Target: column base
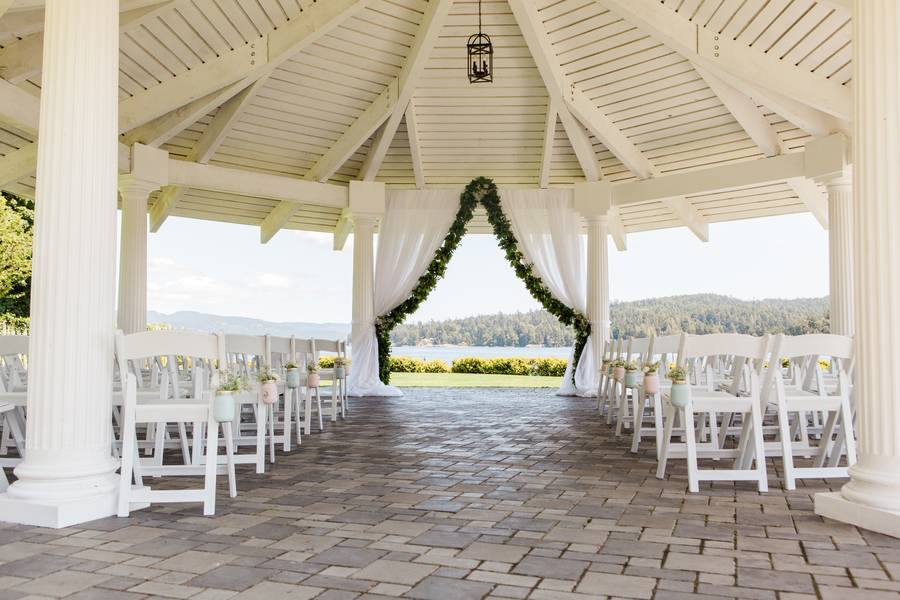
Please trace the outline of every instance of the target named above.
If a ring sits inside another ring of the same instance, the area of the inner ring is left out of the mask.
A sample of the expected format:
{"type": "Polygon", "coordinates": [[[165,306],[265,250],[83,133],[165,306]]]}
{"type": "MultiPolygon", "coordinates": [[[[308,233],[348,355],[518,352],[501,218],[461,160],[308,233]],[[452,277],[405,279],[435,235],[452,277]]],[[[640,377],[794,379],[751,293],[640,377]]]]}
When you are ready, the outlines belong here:
{"type": "Polygon", "coordinates": [[[117,493],[113,491],[74,499],[48,500],[25,499],[11,496],[6,493],[0,494],[0,520],[12,523],[53,528],[62,528],[115,515],[117,514],[117,493]]]}
{"type": "Polygon", "coordinates": [[[882,534],[900,538],[900,512],[878,508],[848,500],[840,492],[816,493],[814,500],[815,514],[882,534]]]}

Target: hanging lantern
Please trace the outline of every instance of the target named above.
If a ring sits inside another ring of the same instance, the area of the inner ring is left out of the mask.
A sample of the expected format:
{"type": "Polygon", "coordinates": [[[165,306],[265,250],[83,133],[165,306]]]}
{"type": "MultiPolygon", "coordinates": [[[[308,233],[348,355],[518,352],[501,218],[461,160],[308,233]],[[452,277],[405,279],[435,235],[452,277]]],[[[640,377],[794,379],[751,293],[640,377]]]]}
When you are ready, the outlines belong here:
{"type": "Polygon", "coordinates": [[[468,76],[470,83],[492,82],[493,62],[493,49],[489,36],[482,33],[481,5],[481,0],[479,0],[478,7],[478,33],[470,36],[467,45],[468,69],[468,76]]]}

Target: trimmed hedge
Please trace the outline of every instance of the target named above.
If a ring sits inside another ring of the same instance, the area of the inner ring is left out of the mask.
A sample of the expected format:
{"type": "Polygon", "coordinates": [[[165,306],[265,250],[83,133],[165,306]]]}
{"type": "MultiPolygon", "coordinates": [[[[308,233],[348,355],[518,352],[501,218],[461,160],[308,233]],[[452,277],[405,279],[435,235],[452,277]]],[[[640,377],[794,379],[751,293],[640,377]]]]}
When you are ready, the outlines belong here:
{"type": "Polygon", "coordinates": [[[550,376],[561,377],[565,375],[567,360],[556,358],[484,358],[468,357],[454,360],[451,366],[442,360],[436,360],[426,361],[414,358],[397,356],[390,356],[390,363],[391,372],[400,373],[450,373],[541,376],[550,376]]]}

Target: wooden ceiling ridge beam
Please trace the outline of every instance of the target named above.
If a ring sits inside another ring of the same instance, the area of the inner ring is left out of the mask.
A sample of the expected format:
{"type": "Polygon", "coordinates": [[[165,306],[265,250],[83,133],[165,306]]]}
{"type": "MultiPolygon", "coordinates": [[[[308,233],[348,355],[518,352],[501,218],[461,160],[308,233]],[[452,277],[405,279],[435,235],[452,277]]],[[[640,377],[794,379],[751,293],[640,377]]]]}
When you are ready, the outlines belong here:
{"type": "MultiPolygon", "coordinates": [[[[315,181],[327,181],[374,133],[378,132],[361,171],[361,179],[370,181],[374,178],[414,92],[416,83],[436,42],[443,22],[452,4],[449,0],[431,0],[424,13],[408,55],[399,73],[385,88],[381,93],[304,175],[304,179],[315,181]],[[371,173],[371,179],[364,179],[367,171],[371,173]]],[[[281,203],[270,212],[261,225],[261,241],[266,244],[295,214],[297,207],[287,203],[281,203]]]]}
{"type": "Polygon", "coordinates": [[[594,0],[600,5],[616,14],[687,59],[708,68],[728,73],[741,79],[775,91],[795,101],[812,107],[848,122],[852,113],[852,92],[848,87],[791,64],[691,22],[659,2],[635,2],[631,0],[594,0]]]}

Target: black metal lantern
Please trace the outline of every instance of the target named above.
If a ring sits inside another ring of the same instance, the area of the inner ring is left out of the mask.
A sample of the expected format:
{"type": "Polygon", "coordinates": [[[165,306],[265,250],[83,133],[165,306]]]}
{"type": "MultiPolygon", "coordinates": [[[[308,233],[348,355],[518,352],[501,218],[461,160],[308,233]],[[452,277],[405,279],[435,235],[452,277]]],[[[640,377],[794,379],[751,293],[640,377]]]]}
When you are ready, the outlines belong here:
{"type": "Polygon", "coordinates": [[[492,82],[493,62],[493,49],[489,36],[482,33],[481,6],[481,0],[479,0],[478,9],[478,22],[479,28],[478,33],[470,36],[467,44],[468,72],[468,76],[470,83],[492,82]]]}

